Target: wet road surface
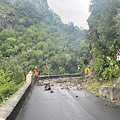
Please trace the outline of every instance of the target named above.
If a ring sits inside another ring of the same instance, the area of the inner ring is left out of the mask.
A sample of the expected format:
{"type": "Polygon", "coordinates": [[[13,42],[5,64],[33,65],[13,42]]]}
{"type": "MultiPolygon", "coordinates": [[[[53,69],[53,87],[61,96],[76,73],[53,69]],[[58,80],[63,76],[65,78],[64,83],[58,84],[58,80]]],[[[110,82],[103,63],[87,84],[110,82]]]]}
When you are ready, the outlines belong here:
{"type": "Polygon", "coordinates": [[[20,117],[19,120],[120,120],[120,108],[106,106],[103,104],[107,102],[101,98],[97,97],[93,94],[87,91],[83,90],[79,91],[75,90],[71,90],[61,89],[61,87],[52,86],[52,91],[55,93],[50,93],[50,91],[46,91],[44,90],[44,86],[34,86],[32,93],[25,105],[23,109],[20,117]]]}

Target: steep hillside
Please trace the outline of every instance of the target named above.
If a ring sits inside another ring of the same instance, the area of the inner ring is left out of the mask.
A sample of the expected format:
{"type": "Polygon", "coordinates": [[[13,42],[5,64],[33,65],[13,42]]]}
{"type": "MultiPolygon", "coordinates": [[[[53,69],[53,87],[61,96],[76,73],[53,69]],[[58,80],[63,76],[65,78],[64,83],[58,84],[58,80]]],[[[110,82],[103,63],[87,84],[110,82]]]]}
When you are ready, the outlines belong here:
{"type": "Polygon", "coordinates": [[[91,54],[92,52],[95,59],[92,60],[91,65],[94,72],[98,78],[100,82],[108,81],[112,81],[120,75],[120,64],[118,60],[117,62],[117,52],[119,51],[120,47],[120,42],[119,38],[120,34],[119,32],[120,20],[120,9],[119,11],[120,5],[120,1],[116,0],[110,0],[112,1],[106,0],[97,1],[99,0],[93,0],[92,3],[92,5],[90,7],[91,14],[88,20],[88,23],[90,27],[90,34],[91,42],[93,45],[93,49],[92,47],[91,54]]]}
{"type": "Polygon", "coordinates": [[[86,40],[86,36],[87,30],[81,30],[72,23],[67,24],[63,24],[59,16],[52,11],[48,9],[47,0],[0,0],[0,64],[1,62],[0,69],[0,105],[8,99],[20,86],[24,84],[25,79],[26,75],[30,70],[33,71],[36,65],[40,70],[40,75],[44,75],[48,74],[48,68],[49,66],[49,70],[50,74],[72,74],[77,72],[77,65],[80,64],[81,68],[80,73],[83,73],[85,67],[89,62],[89,57],[88,59],[89,53],[89,43],[87,39],[86,40]],[[48,67],[46,66],[46,59],[49,59],[48,63],[48,67]]]}
{"type": "Polygon", "coordinates": [[[1,23],[0,44],[1,45],[0,52],[3,58],[9,57],[13,57],[18,61],[19,67],[20,65],[25,73],[26,74],[29,70],[33,70],[35,65],[37,65],[40,69],[41,67],[41,74],[45,74],[47,73],[45,60],[48,58],[50,59],[49,65],[51,72],[51,74],[70,73],[75,73],[77,68],[77,64],[80,64],[85,67],[84,64],[88,64],[88,60],[87,55],[80,60],[79,58],[83,55],[82,51],[87,52],[83,50],[86,45],[85,46],[84,40],[86,36],[86,30],[81,30],[72,23],[67,24],[63,24],[59,16],[53,12],[47,9],[48,7],[47,3],[46,1],[38,0],[22,0],[24,1],[18,0],[2,0],[0,3],[1,7],[0,12],[1,23]]]}
{"type": "Polygon", "coordinates": [[[43,9],[48,8],[48,6],[47,1],[39,0],[21,0],[23,1],[19,0],[1,0],[0,3],[0,27],[3,28],[4,28],[8,29],[15,28],[16,25],[21,24],[27,24],[32,25],[33,23],[36,24],[37,22],[37,20],[43,20],[45,16],[44,15],[45,10],[43,9]],[[23,18],[24,16],[24,20],[23,18]]]}

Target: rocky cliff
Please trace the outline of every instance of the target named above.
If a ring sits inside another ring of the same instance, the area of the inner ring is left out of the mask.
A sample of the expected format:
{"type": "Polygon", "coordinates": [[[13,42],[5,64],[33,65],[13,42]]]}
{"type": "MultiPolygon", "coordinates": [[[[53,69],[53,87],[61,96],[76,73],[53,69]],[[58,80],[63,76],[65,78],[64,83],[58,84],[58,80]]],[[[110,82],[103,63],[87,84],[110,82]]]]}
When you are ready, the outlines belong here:
{"type": "Polygon", "coordinates": [[[44,8],[48,8],[48,5],[47,0],[37,0],[41,3],[39,4],[42,4],[44,8]]]}
{"type": "MultiPolygon", "coordinates": [[[[20,6],[21,9],[19,10],[24,11],[26,10],[24,9],[30,9],[33,8],[33,5],[35,9],[33,10],[37,11],[38,14],[42,14],[40,12],[43,10],[40,10],[41,9],[37,7],[41,5],[42,7],[43,5],[43,9],[48,9],[48,5],[47,0],[21,0],[23,1],[19,0],[0,0],[0,30],[4,28],[7,29],[9,29],[14,28],[14,27],[16,24],[17,23],[20,21],[21,21],[18,15],[20,13],[16,12],[16,7],[20,6]],[[29,3],[29,5],[27,4],[22,4],[25,3],[29,3]],[[38,8],[39,10],[37,10],[38,8]],[[23,10],[22,9],[23,7],[23,10]]],[[[30,12],[27,14],[31,14],[30,12]]],[[[27,10],[29,11],[31,10],[27,10]]]]}
{"type": "MultiPolygon", "coordinates": [[[[35,1],[39,1],[41,5],[45,8],[48,8],[48,5],[47,0],[37,0],[35,1]]],[[[20,1],[18,0],[10,0],[13,5],[16,1],[20,1]]],[[[35,0],[30,0],[32,2],[35,0]]]]}

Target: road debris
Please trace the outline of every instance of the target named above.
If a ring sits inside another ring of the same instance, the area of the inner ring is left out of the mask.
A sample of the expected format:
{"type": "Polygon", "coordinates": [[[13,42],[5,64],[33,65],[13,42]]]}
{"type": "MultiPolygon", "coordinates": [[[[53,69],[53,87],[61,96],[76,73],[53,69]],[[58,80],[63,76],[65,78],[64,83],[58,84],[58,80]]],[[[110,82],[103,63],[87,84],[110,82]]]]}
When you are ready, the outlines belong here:
{"type": "Polygon", "coordinates": [[[54,93],[55,92],[51,90],[50,93],[54,93]]]}
{"type": "Polygon", "coordinates": [[[49,82],[46,82],[45,85],[45,90],[51,90],[51,87],[49,82]]]}

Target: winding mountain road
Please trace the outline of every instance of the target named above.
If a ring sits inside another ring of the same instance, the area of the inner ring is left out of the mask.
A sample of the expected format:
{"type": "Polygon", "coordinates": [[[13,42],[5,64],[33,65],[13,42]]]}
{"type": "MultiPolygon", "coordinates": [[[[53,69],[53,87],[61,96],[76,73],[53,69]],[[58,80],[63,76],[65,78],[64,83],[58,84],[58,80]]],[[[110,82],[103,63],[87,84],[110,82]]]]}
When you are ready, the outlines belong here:
{"type": "Polygon", "coordinates": [[[19,120],[120,120],[120,108],[115,107],[111,107],[103,105],[108,101],[106,101],[99,97],[97,97],[93,94],[85,90],[78,91],[73,89],[69,90],[65,89],[61,89],[61,86],[52,86],[52,89],[53,93],[44,90],[44,86],[34,86],[34,87],[30,96],[23,109],[20,117],[19,120]]]}

